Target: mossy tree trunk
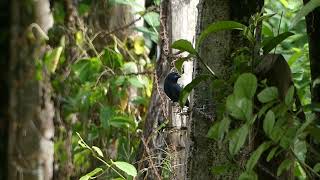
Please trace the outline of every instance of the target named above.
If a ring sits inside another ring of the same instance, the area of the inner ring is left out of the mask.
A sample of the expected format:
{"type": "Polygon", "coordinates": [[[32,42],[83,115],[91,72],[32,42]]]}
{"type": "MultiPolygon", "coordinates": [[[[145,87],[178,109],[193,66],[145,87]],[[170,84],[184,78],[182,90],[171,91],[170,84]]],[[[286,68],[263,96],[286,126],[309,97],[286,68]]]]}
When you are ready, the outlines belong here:
{"type": "MultiPolygon", "coordinates": [[[[219,144],[215,141],[205,137],[210,127],[217,119],[216,115],[217,107],[222,104],[222,99],[218,97],[218,91],[209,83],[203,83],[194,89],[193,108],[198,111],[192,110],[191,120],[192,124],[191,128],[192,150],[189,157],[189,174],[188,179],[233,179],[237,179],[244,169],[236,168],[224,175],[215,175],[210,170],[212,167],[225,165],[230,163],[227,144],[219,144]],[[201,115],[205,112],[206,116],[201,115]]],[[[197,33],[201,33],[209,24],[223,20],[231,20],[238,21],[247,25],[249,20],[250,16],[260,11],[263,4],[263,0],[257,1],[252,0],[246,1],[239,1],[233,0],[229,1],[209,0],[200,0],[198,7],[199,13],[197,33]]],[[[219,78],[227,80],[231,74],[231,53],[238,48],[247,44],[239,33],[227,31],[223,31],[210,35],[202,44],[200,48],[200,55],[207,65],[209,65],[219,78]]],[[[252,150],[252,145],[248,144],[237,158],[238,165],[243,166],[247,158],[246,154],[252,150]]],[[[194,68],[194,75],[208,74],[205,68],[200,63],[195,63],[194,68]]],[[[230,88],[228,91],[232,91],[230,88]]]]}

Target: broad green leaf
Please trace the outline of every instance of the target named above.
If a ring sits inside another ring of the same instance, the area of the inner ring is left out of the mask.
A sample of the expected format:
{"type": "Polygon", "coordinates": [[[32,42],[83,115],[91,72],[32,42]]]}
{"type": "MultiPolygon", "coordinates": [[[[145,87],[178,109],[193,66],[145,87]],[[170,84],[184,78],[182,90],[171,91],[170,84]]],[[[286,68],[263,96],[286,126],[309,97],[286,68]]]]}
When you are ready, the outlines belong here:
{"type": "Polygon", "coordinates": [[[241,98],[232,94],[227,97],[226,106],[227,109],[231,116],[232,116],[237,119],[242,120],[251,121],[252,115],[253,105],[252,100],[250,100],[246,98],[241,98]]]}
{"type": "Polygon", "coordinates": [[[211,138],[217,140],[219,139],[219,127],[221,122],[217,122],[213,124],[210,128],[206,136],[206,137],[211,138]]]}
{"type": "Polygon", "coordinates": [[[103,170],[102,168],[95,168],[94,170],[85,175],[80,178],[80,180],[88,180],[92,178],[90,177],[92,177],[99,173],[100,172],[104,171],[103,170]]]}
{"type": "Polygon", "coordinates": [[[154,27],[156,27],[160,26],[160,17],[159,13],[153,12],[154,11],[146,13],[143,17],[146,22],[151,26],[154,27]]]}
{"type": "Polygon", "coordinates": [[[268,141],[270,142],[265,142],[258,147],[251,155],[249,159],[246,164],[246,170],[252,171],[260,158],[263,152],[269,148],[271,146],[272,142],[268,141]]]}
{"type": "Polygon", "coordinates": [[[307,142],[304,140],[297,139],[294,143],[294,147],[293,149],[294,153],[298,159],[302,162],[304,162],[306,157],[307,149],[307,142]]]}
{"type": "Polygon", "coordinates": [[[122,55],[123,54],[118,53],[115,51],[109,48],[105,48],[101,57],[101,62],[102,60],[103,65],[107,66],[113,69],[117,69],[121,67],[122,67],[124,59],[122,55]]]}
{"type": "Polygon", "coordinates": [[[258,180],[258,178],[257,174],[253,171],[246,171],[244,172],[240,175],[239,180],[258,180]]]}
{"type": "Polygon", "coordinates": [[[301,18],[307,15],[316,8],[320,6],[320,1],[318,0],[311,0],[301,8],[295,16],[292,21],[291,27],[293,27],[298,23],[301,18]]]}
{"type": "Polygon", "coordinates": [[[272,134],[271,132],[271,136],[270,138],[276,143],[280,140],[284,133],[283,129],[281,127],[275,126],[273,129],[272,134]]]}
{"type": "Polygon", "coordinates": [[[265,103],[269,102],[278,98],[278,89],[275,87],[268,87],[263,90],[257,95],[258,99],[261,103],[265,103]]]}
{"type": "Polygon", "coordinates": [[[249,73],[245,73],[240,75],[235,83],[234,88],[234,94],[238,97],[246,97],[247,99],[251,99],[253,98],[257,88],[257,79],[254,74],[249,73]]]}
{"type": "Polygon", "coordinates": [[[49,50],[45,55],[45,56],[44,60],[46,65],[48,69],[51,73],[54,73],[56,69],[59,62],[60,57],[63,50],[63,46],[60,46],[52,50],[49,50]]]}
{"type": "Polygon", "coordinates": [[[129,128],[133,129],[137,126],[136,125],[132,117],[128,116],[115,116],[111,118],[109,122],[111,126],[113,126],[119,128],[129,128]]]}
{"type": "Polygon", "coordinates": [[[103,153],[99,147],[93,146],[92,145],[92,149],[101,157],[104,157],[103,153]]]}
{"type": "Polygon", "coordinates": [[[132,76],[128,78],[129,83],[134,87],[140,88],[147,87],[149,82],[148,79],[148,78],[141,76],[132,76]]]}
{"type": "Polygon", "coordinates": [[[223,120],[216,123],[212,126],[211,127],[208,132],[207,135],[208,138],[211,138],[217,140],[221,140],[223,138],[224,134],[229,128],[231,121],[228,117],[224,117],[223,120]]]}
{"type": "Polygon", "coordinates": [[[286,96],[285,97],[285,104],[289,107],[292,105],[294,96],[294,87],[295,86],[291,85],[287,92],[286,96]]]}
{"type": "Polygon", "coordinates": [[[137,176],[137,172],[136,168],[132,165],[126,162],[118,161],[112,163],[114,164],[114,165],[121,170],[127,174],[134,177],[137,176]]]}
{"type": "Polygon", "coordinates": [[[80,60],[76,63],[72,65],[72,69],[77,77],[78,77],[81,82],[84,82],[90,80],[95,80],[95,79],[99,74],[102,67],[102,65],[100,61],[96,58],[93,58],[89,59],[84,59],[80,60]]]}
{"type": "Polygon", "coordinates": [[[247,138],[247,136],[249,132],[249,128],[247,124],[245,124],[236,130],[236,132],[230,137],[229,144],[229,153],[233,156],[237,154],[240,150],[241,148],[244,144],[247,138]]]}
{"type": "Polygon", "coordinates": [[[197,41],[196,45],[197,49],[199,46],[203,41],[206,37],[212,33],[214,33],[225,30],[242,30],[247,27],[246,26],[238,22],[234,21],[218,21],[220,22],[216,22],[208,26],[200,35],[197,41]]]}
{"type": "Polygon", "coordinates": [[[295,34],[291,32],[284,32],[273,38],[266,43],[265,44],[262,48],[263,49],[263,53],[266,54],[268,53],[273,49],[279,44],[287,38],[295,34]]]}
{"type": "Polygon", "coordinates": [[[296,137],[297,129],[296,127],[290,127],[286,129],[285,132],[284,136],[282,136],[280,142],[280,146],[286,149],[292,146],[294,142],[296,137]]]}
{"type": "Polygon", "coordinates": [[[273,147],[271,151],[269,153],[266,160],[267,160],[268,163],[271,159],[272,159],[279,148],[279,146],[275,146],[277,147],[273,147]]]}
{"type": "Polygon", "coordinates": [[[192,90],[193,89],[201,82],[206,80],[211,76],[207,75],[201,75],[192,80],[192,82],[185,86],[183,89],[180,94],[179,101],[180,106],[182,107],[184,106],[186,102],[188,97],[192,90]]]}
{"type": "Polygon", "coordinates": [[[314,171],[318,173],[320,172],[320,163],[317,163],[313,168],[314,171]]]}
{"type": "Polygon", "coordinates": [[[193,47],[191,43],[192,42],[190,42],[187,40],[182,39],[175,41],[171,46],[171,48],[176,49],[177,49],[183,52],[187,52],[193,55],[196,55],[197,53],[195,49],[193,47]]]}
{"type": "Polygon", "coordinates": [[[266,115],[263,122],[263,129],[265,133],[269,136],[271,135],[273,127],[275,123],[275,116],[272,110],[269,110],[266,115]]]}
{"type": "Polygon", "coordinates": [[[158,31],[157,33],[153,28],[149,28],[142,26],[141,27],[137,27],[133,28],[136,29],[136,30],[143,33],[145,37],[146,36],[148,38],[150,38],[153,42],[158,43],[159,39],[158,35],[158,31]]]}
{"type": "Polygon", "coordinates": [[[292,160],[288,159],[285,159],[279,166],[277,170],[277,176],[280,176],[284,171],[289,170],[289,169],[293,164],[292,160]]]}

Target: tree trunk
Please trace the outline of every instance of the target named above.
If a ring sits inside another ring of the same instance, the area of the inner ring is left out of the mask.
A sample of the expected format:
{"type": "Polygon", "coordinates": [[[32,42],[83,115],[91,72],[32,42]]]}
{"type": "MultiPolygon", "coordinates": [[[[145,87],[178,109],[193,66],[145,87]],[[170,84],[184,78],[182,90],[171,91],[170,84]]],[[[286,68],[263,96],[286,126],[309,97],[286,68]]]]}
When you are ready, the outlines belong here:
{"type": "MultiPolygon", "coordinates": [[[[307,15],[306,18],[306,25],[308,37],[309,45],[309,57],[310,61],[311,79],[311,99],[312,103],[319,103],[320,101],[320,84],[318,83],[314,86],[313,87],[313,82],[320,78],[320,50],[319,52],[320,46],[320,8],[318,7],[307,15]]],[[[312,167],[319,161],[319,157],[314,158],[316,156],[312,153],[320,148],[319,141],[316,143],[312,140],[311,139],[307,157],[306,161],[309,166],[312,167]]],[[[315,122],[318,126],[319,125],[320,113],[316,112],[317,119],[319,119],[315,122]]],[[[309,0],[302,1],[306,4],[309,0]]]]}
{"type": "MultiPolygon", "coordinates": [[[[217,105],[222,103],[221,100],[217,99],[218,95],[216,90],[212,87],[210,83],[203,83],[194,89],[194,104],[193,109],[197,109],[197,111],[192,110],[191,121],[192,121],[191,138],[193,141],[192,151],[189,160],[189,179],[237,179],[242,172],[241,168],[233,169],[225,175],[215,175],[210,172],[210,169],[215,166],[219,166],[229,164],[231,160],[228,160],[228,149],[226,144],[219,144],[213,140],[206,138],[206,135],[209,129],[216,117],[216,109],[217,105]],[[208,119],[201,115],[204,113],[212,119],[208,119]],[[199,115],[198,111],[204,112],[199,115]]],[[[245,42],[242,37],[238,33],[227,31],[220,32],[210,35],[202,44],[200,48],[200,55],[205,62],[216,74],[220,79],[229,79],[231,72],[231,63],[230,54],[237,48],[245,45],[245,42]]],[[[198,6],[199,13],[198,26],[198,34],[206,28],[210,24],[222,20],[233,20],[248,24],[249,17],[257,12],[259,12],[263,4],[263,0],[257,1],[228,1],[206,0],[201,0],[198,6]]],[[[252,145],[249,144],[237,158],[239,167],[243,167],[247,157],[245,155],[252,150],[252,145]]],[[[196,63],[194,66],[195,71],[195,75],[204,74],[208,73],[204,67],[200,64],[196,63]]]]}
{"type": "Polygon", "coordinates": [[[48,180],[52,178],[53,166],[53,144],[52,140],[54,133],[53,121],[54,111],[53,104],[51,100],[51,88],[48,73],[43,66],[42,58],[45,51],[44,34],[52,25],[53,21],[49,6],[49,0],[35,1],[28,1],[24,2],[16,0],[11,1],[12,7],[12,15],[10,53],[10,78],[9,127],[8,154],[8,179],[13,180],[18,179],[31,180],[40,179],[48,180]]]}

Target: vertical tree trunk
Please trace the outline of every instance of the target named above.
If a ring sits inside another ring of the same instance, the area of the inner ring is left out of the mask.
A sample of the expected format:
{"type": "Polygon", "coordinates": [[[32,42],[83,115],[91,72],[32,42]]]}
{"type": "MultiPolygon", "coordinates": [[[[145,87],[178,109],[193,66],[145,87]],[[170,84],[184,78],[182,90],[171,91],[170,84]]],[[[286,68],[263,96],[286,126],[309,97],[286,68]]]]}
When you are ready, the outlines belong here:
{"type": "MultiPolygon", "coordinates": [[[[192,126],[191,132],[193,143],[192,149],[193,149],[189,158],[189,179],[237,179],[242,171],[241,168],[234,169],[226,175],[221,176],[212,174],[210,171],[211,167],[225,165],[229,163],[228,156],[228,149],[226,144],[220,145],[216,142],[207,138],[206,135],[215,118],[210,120],[193,111],[191,116],[192,126]]],[[[198,6],[199,13],[198,26],[198,33],[200,33],[210,24],[222,20],[235,20],[247,24],[250,16],[257,12],[259,12],[263,4],[263,0],[257,1],[229,1],[207,0],[201,0],[198,6]]],[[[232,33],[229,31],[225,31],[210,35],[202,44],[200,48],[200,55],[216,74],[219,78],[226,79],[230,78],[231,66],[230,53],[241,45],[245,45],[239,33],[232,33]]],[[[220,103],[216,98],[218,95],[214,88],[208,83],[203,83],[194,89],[194,105],[193,109],[198,109],[207,114],[208,117],[215,117],[216,105],[220,103]]],[[[197,63],[194,68],[196,75],[208,73],[202,65],[197,63]]],[[[243,166],[246,159],[245,153],[239,154],[238,165],[243,166]]],[[[252,150],[250,144],[248,147],[244,149],[244,153],[252,150]]]]}
{"type": "Polygon", "coordinates": [[[8,179],[12,180],[19,179],[30,180],[41,179],[48,180],[52,178],[53,158],[53,144],[52,140],[54,132],[53,122],[54,110],[51,100],[51,93],[50,80],[46,70],[39,65],[43,64],[42,57],[45,50],[44,41],[40,31],[46,32],[53,22],[52,16],[50,12],[48,0],[36,1],[24,1],[12,0],[12,15],[10,53],[10,91],[9,114],[10,118],[9,122],[8,161],[8,179]],[[37,25],[30,25],[36,21],[37,25]],[[38,68],[35,66],[38,62],[38,68]]]}
{"type": "MultiPolygon", "coordinates": [[[[320,8],[318,7],[306,16],[306,25],[308,37],[309,45],[309,57],[310,61],[311,79],[311,99],[312,103],[319,103],[320,101],[320,84],[318,83],[314,86],[313,87],[313,82],[320,78],[320,50],[319,52],[320,46],[320,8]]],[[[309,148],[312,147],[312,149],[308,150],[307,159],[306,158],[307,164],[311,166],[309,167],[314,167],[314,166],[319,160],[319,158],[314,158],[314,154],[312,152],[316,150],[317,151],[320,147],[319,143],[314,143],[314,141],[309,141],[310,145],[309,148]]],[[[318,119],[315,124],[319,124],[320,114],[318,111],[316,114],[318,119]]],[[[309,0],[302,1],[306,4],[309,0]]]]}

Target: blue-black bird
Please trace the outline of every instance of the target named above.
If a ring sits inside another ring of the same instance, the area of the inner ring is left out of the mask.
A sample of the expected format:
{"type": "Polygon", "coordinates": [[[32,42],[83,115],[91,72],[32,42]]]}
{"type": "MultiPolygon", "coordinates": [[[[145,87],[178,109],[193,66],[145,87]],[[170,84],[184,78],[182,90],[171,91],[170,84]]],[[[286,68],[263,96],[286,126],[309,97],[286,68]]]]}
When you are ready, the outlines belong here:
{"type": "MultiPolygon", "coordinates": [[[[182,90],[181,86],[177,83],[178,79],[181,77],[178,73],[174,72],[170,72],[165,79],[164,86],[164,91],[169,98],[174,102],[178,102],[179,100],[180,93],[182,90]]],[[[185,106],[189,106],[189,102],[187,99],[185,106]]]]}

